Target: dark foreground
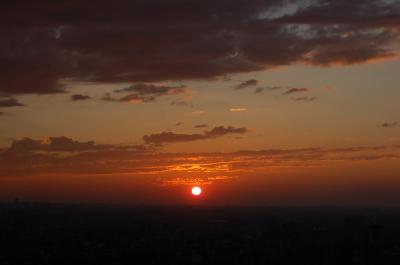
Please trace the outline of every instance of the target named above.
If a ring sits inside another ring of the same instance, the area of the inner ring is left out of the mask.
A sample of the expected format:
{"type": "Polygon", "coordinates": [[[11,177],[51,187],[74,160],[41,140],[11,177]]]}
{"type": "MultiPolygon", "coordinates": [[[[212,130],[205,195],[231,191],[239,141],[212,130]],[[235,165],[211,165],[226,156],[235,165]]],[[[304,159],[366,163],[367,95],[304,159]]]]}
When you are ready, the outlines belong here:
{"type": "Polygon", "coordinates": [[[273,265],[286,264],[294,265],[301,264],[313,265],[337,264],[400,264],[400,215],[398,211],[370,209],[305,209],[218,207],[137,207],[129,208],[105,206],[64,205],[54,204],[18,204],[0,204],[0,264],[74,264],[78,265],[89,264],[269,264],[273,265]]]}

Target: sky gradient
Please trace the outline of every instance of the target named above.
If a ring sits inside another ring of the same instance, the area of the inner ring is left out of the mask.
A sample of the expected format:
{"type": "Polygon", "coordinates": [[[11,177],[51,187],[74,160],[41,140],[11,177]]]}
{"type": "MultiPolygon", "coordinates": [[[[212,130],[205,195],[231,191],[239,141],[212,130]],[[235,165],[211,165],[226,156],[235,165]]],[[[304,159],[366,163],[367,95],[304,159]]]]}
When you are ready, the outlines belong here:
{"type": "Polygon", "coordinates": [[[19,1],[1,3],[0,88],[0,200],[10,200],[16,197],[34,201],[99,202],[143,204],[187,204],[286,205],[399,206],[400,196],[400,59],[400,2],[377,0],[317,0],[313,1],[267,0],[201,0],[95,1],[19,1]],[[189,191],[193,185],[200,185],[204,193],[198,198],[192,198],[189,191]]]}

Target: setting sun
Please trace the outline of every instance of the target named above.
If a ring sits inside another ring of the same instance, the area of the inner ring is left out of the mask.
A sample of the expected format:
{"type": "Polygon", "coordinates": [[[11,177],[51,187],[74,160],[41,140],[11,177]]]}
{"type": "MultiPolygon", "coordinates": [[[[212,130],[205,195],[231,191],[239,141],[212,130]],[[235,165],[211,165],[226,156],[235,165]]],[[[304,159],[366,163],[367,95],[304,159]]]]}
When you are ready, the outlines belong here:
{"type": "Polygon", "coordinates": [[[202,192],[201,188],[197,186],[196,186],[192,188],[192,191],[191,191],[194,196],[197,196],[201,194],[202,192]]]}

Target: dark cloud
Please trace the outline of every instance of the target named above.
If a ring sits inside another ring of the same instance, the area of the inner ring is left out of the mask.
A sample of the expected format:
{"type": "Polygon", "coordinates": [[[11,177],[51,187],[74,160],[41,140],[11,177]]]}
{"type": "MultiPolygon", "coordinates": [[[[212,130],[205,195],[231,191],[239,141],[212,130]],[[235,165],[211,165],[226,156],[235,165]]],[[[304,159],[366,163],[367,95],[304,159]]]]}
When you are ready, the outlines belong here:
{"type": "Polygon", "coordinates": [[[254,79],[250,79],[250,80],[245,81],[236,86],[236,89],[244,89],[250,87],[256,86],[258,84],[258,80],[254,79]]]}
{"type": "Polygon", "coordinates": [[[221,137],[230,134],[243,134],[249,131],[245,128],[237,128],[230,126],[226,127],[222,126],[218,126],[209,131],[206,131],[202,134],[179,134],[171,132],[163,132],[155,134],[147,135],[143,136],[144,142],[148,144],[161,145],[166,143],[183,142],[187,142],[200,140],[204,140],[221,137]]]}
{"type": "Polygon", "coordinates": [[[90,96],[86,95],[79,94],[75,94],[71,96],[71,100],[74,101],[80,101],[92,99],[90,96]]]}
{"type": "Polygon", "coordinates": [[[186,92],[186,90],[184,86],[166,86],[160,85],[160,86],[152,84],[138,83],[139,84],[132,85],[126,88],[114,90],[116,91],[113,92],[118,93],[122,93],[127,92],[131,93],[133,92],[139,95],[145,96],[149,95],[154,96],[159,96],[171,94],[181,94],[186,92]]]}
{"type": "MultiPolygon", "coordinates": [[[[205,0],[141,0],[135,1],[121,0],[96,2],[95,9],[91,1],[76,0],[68,1],[37,1],[18,0],[2,4],[0,20],[2,40],[0,44],[0,91],[12,94],[34,93],[39,94],[63,92],[67,81],[114,83],[121,82],[153,82],[165,80],[178,80],[207,78],[254,71],[277,66],[301,63],[320,65],[364,63],[369,60],[393,56],[397,51],[393,43],[399,36],[400,4],[396,1],[370,0],[317,0],[293,13],[282,15],[279,10],[284,10],[288,2],[284,0],[221,0],[217,1],[205,0]]],[[[293,6],[302,2],[292,1],[293,6]]]]}
{"type": "Polygon", "coordinates": [[[20,103],[17,99],[13,98],[8,98],[6,99],[0,99],[0,107],[12,107],[25,106],[24,104],[20,103]]]}
{"type": "Polygon", "coordinates": [[[0,116],[1,116],[5,114],[4,112],[0,112],[0,116]]]}
{"type": "Polygon", "coordinates": [[[308,101],[308,102],[312,101],[316,101],[318,99],[315,97],[310,97],[304,96],[306,97],[298,97],[293,100],[298,101],[308,101]]]}
{"type": "Polygon", "coordinates": [[[174,125],[176,126],[180,126],[184,124],[183,122],[178,122],[174,125]]]}
{"type": "Polygon", "coordinates": [[[382,127],[386,128],[395,127],[399,124],[396,122],[386,122],[382,124],[382,127]]]}
{"type": "Polygon", "coordinates": [[[288,89],[285,93],[284,91],[283,95],[287,95],[291,94],[298,93],[308,92],[310,90],[307,88],[292,88],[288,89]]]}
{"type": "Polygon", "coordinates": [[[206,124],[197,124],[199,125],[195,125],[194,128],[206,128],[209,126],[206,124]]]}

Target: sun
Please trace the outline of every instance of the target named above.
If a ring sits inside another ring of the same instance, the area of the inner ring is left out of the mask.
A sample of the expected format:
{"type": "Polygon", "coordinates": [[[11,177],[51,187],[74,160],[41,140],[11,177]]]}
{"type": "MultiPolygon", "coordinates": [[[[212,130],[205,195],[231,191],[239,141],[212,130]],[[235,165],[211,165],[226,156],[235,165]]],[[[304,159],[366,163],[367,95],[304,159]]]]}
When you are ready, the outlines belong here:
{"type": "Polygon", "coordinates": [[[202,192],[201,188],[197,186],[193,187],[191,191],[194,196],[199,196],[202,192]]]}

